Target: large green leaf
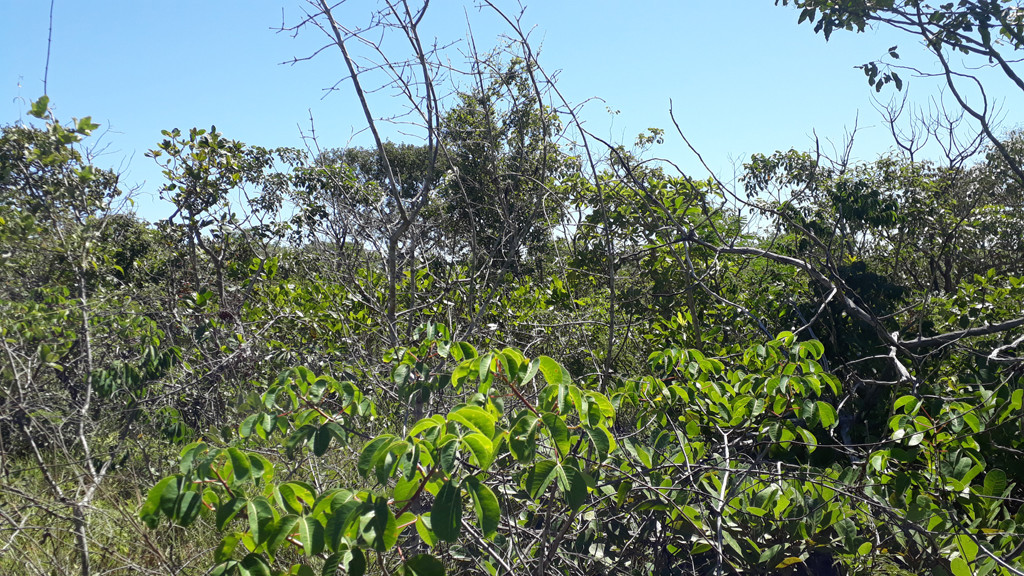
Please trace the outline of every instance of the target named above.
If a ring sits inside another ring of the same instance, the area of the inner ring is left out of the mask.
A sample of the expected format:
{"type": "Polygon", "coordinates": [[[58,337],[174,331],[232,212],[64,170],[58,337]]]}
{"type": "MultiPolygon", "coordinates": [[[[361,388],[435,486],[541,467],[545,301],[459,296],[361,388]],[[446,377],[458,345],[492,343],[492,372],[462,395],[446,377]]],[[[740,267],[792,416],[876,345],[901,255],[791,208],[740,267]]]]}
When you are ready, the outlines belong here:
{"type": "Polygon", "coordinates": [[[835,408],[830,404],[819,400],[816,404],[819,419],[822,427],[829,429],[834,427],[837,421],[837,414],[835,408]]]}
{"type": "Polygon", "coordinates": [[[584,475],[573,462],[567,462],[559,465],[558,470],[560,475],[559,479],[565,483],[562,487],[568,504],[573,510],[577,510],[586,503],[587,497],[587,483],[584,475]]]}
{"type": "Polygon", "coordinates": [[[326,545],[329,549],[337,551],[341,549],[342,545],[342,540],[351,523],[362,506],[362,503],[354,499],[348,499],[346,501],[333,505],[327,519],[325,534],[325,541],[326,545]]]}
{"type": "Polygon", "coordinates": [[[535,464],[529,471],[526,478],[526,487],[531,498],[538,499],[545,491],[548,486],[555,477],[557,465],[554,461],[548,460],[543,460],[535,464]]]}
{"type": "Polygon", "coordinates": [[[462,503],[461,488],[449,480],[442,487],[438,493],[431,510],[431,528],[439,539],[448,542],[455,542],[460,534],[462,521],[462,503]]]}
{"type": "Polygon", "coordinates": [[[326,561],[323,567],[322,576],[336,576],[338,569],[341,568],[347,576],[362,576],[365,574],[367,563],[365,555],[360,548],[347,548],[330,556],[326,561]]]}
{"type": "Polygon", "coordinates": [[[983,482],[984,490],[984,495],[994,497],[1001,497],[1007,485],[1007,478],[1006,473],[1002,470],[997,468],[988,472],[985,477],[983,482]]]}
{"type": "Polygon", "coordinates": [[[271,568],[265,559],[261,555],[252,553],[243,558],[239,565],[241,574],[246,574],[250,576],[272,576],[271,568]]]}
{"type": "Polygon", "coordinates": [[[310,516],[305,516],[297,524],[298,531],[297,540],[302,546],[303,552],[306,556],[312,556],[318,554],[323,551],[325,543],[325,531],[323,525],[316,519],[310,516]]]}
{"type": "Polygon", "coordinates": [[[500,507],[496,495],[489,487],[481,482],[475,476],[467,477],[464,483],[472,497],[474,502],[474,510],[483,533],[486,537],[493,537],[496,533],[500,518],[500,507]]]}
{"type": "Polygon", "coordinates": [[[394,436],[387,434],[376,437],[365,444],[363,450],[361,451],[357,465],[357,470],[361,476],[367,477],[374,468],[378,460],[387,450],[394,436]]]}
{"type": "Polygon", "coordinates": [[[218,529],[223,531],[225,527],[237,514],[241,510],[246,507],[247,503],[244,499],[237,497],[229,499],[227,502],[222,504],[217,508],[215,522],[218,529]]]}
{"type": "Polygon", "coordinates": [[[294,457],[309,440],[317,432],[317,428],[311,424],[305,424],[290,434],[284,444],[288,457],[294,457]]]}
{"type": "Polygon", "coordinates": [[[480,469],[486,471],[490,465],[492,460],[493,445],[490,439],[482,434],[474,433],[463,437],[462,441],[470,450],[476,459],[480,469]]]}
{"type": "Polygon", "coordinates": [[[559,456],[563,458],[567,456],[570,448],[570,443],[568,429],[565,423],[560,416],[553,413],[547,412],[542,415],[542,419],[549,434],[558,452],[559,456]]]}
{"type": "Polygon", "coordinates": [[[536,437],[539,419],[530,412],[524,410],[510,430],[508,439],[510,451],[515,458],[521,462],[528,462],[532,460],[536,452],[536,437]]]}
{"type": "Polygon", "coordinates": [[[296,529],[297,525],[301,518],[294,514],[289,514],[280,518],[270,529],[274,535],[269,538],[267,546],[268,551],[273,554],[284,544],[296,529]]]}
{"type": "Polygon", "coordinates": [[[146,500],[139,513],[142,520],[151,529],[156,528],[160,518],[159,513],[162,508],[161,503],[164,491],[170,483],[174,482],[176,491],[177,476],[170,476],[163,479],[154,486],[149,492],[146,500]]]}
{"type": "Polygon", "coordinates": [[[180,474],[162,481],[158,486],[163,483],[163,488],[160,493],[159,506],[166,516],[170,518],[174,518],[180,493],[180,487],[183,481],[180,474]]]}
{"type": "Polygon", "coordinates": [[[950,561],[950,568],[953,576],[974,576],[967,562],[961,557],[957,557],[950,561]]]}
{"type": "Polygon", "coordinates": [[[450,435],[438,445],[438,452],[439,464],[445,473],[450,474],[454,471],[455,460],[457,455],[457,450],[461,443],[457,437],[450,435]]]}
{"type": "Polygon", "coordinates": [[[398,536],[398,529],[395,517],[389,506],[386,498],[380,497],[374,497],[361,508],[363,512],[360,519],[360,529],[362,538],[376,551],[383,552],[391,549],[396,544],[398,536]]]}
{"type": "Polygon", "coordinates": [[[306,507],[312,508],[316,501],[313,487],[303,482],[294,481],[282,484],[276,487],[274,491],[275,499],[279,506],[295,514],[301,514],[306,507]]]}
{"type": "Polygon", "coordinates": [[[420,537],[428,546],[433,547],[437,542],[437,538],[436,536],[430,527],[430,512],[419,516],[415,524],[416,530],[420,537]]]}
{"type": "Polygon", "coordinates": [[[273,527],[275,520],[275,515],[269,501],[264,497],[259,497],[249,501],[246,505],[246,514],[248,518],[250,533],[253,539],[257,544],[261,544],[266,541],[271,536],[273,527]]]}
{"type": "Polygon", "coordinates": [[[232,467],[234,478],[236,483],[240,483],[249,479],[251,475],[251,464],[249,458],[242,452],[236,448],[232,447],[227,450],[232,467]]]}
{"type": "Polygon", "coordinates": [[[540,356],[534,361],[538,363],[539,369],[548,384],[559,386],[569,386],[571,383],[571,378],[566,370],[555,360],[547,356],[540,356]]]}
{"type": "Polygon", "coordinates": [[[609,431],[602,427],[585,427],[584,429],[597,453],[599,461],[603,462],[607,458],[609,453],[615,447],[615,443],[614,439],[609,431]]]}
{"type": "Polygon", "coordinates": [[[495,431],[495,417],[485,410],[477,406],[465,406],[449,414],[449,419],[454,420],[466,426],[471,429],[484,435],[488,438],[493,438],[495,431]]]}
{"type": "Polygon", "coordinates": [[[435,557],[429,554],[419,554],[408,559],[402,567],[400,573],[406,576],[444,576],[445,572],[443,563],[435,557]]]}
{"type": "Polygon", "coordinates": [[[317,429],[314,438],[313,449],[314,455],[319,457],[326,453],[327,450],[334,434],[331,429],[326,424],[317,429]]]}
{"type": "Polygon", "coordinates": [[[230,560],[237,545],[240,539],[241,535],[237,533],[233,533],[225,536],[214,550],[214,561],[220,563],[230,560]]]}
{"type": "Polygon", "coordinates": [[[44,95],[32,103],[28,113],[36,118],[43,119],[48,111],[49,97],[44,95]]]}
{"type": "Polygon", "coordinates": [[[181,493],[175,517],[181,526],[186,527],[190,525],[198,516],[202,508],[202,499],[199,493],[194,491],[189,490],[181,493]]]}

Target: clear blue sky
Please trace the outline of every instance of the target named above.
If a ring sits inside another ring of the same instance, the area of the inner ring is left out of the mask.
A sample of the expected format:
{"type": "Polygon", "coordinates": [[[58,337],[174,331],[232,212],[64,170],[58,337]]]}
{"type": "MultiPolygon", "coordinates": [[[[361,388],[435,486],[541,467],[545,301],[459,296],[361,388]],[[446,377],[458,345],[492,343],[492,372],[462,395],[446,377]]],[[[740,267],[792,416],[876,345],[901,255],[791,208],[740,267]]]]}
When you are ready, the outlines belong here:
{"type": "MultiPolygon", "coordinates": [[[[540,0],[528,3],[525,19],[542,50],[540,62],[548,71],[560,70],[560,89],[573,102],[599,97],[586,106],[587,127],[600,135],[629,143],[646,127],[665,127],[668,141],[654,153],[671,159],[700,177],[695,160],[672,130],[667,109],[672,98],[682,128],[713,167],[731,177],[732,167],[753,153],[813,146],[812,133],[840,143],[859,115],[858,156],[868,159],[890,147],[890,139],[870,100],[871,91],[855,65],[880,57],[890,45],[899,43],[905,54],[913,52],[912,42],[883,32],[834,35],[828,44],[806,24],[798,27],[796,10],[774,6],[773,0],[540,0]],[[605,108],[621,111],[612,117],[605,108]]],[[[110,130],[102,139],[108,146],[100,163],[124,170],[123,183],[140,185],[139,212],[148,219],[167,215],[154,198],[161,179],[157,166],[143,154],[160,140],[160,129],[216,126],[227,137],[265,146],[303,146],[298,127],[308,128],[311,113],[323,147],[369,143],[356,133],[366,125],[346,83],[324,99],[324,91],[345,75],[337,50],[327,50],[312,60],[291,66],[278,63],[309,55],[325,42],[319,30],[307,30],[295,38],[272,29],[301,18],[302,0],[176,0],[170,3],[132,0],[75,1],[55,0],[48,92],[59,119],[89,115],[110,130]]],[[[42,94],[46,58],[49,0],[0,0],[0,19],[7,24],[0,38],[0,123],[12,123],[24,118],[28,103],[42,94]]],[[[434,0],[421,34],[447,42],[467,37],[463,1],[434,0]]],[[[468,13],[478,45],[491,45],[504,29],[492,13],[478,11],[468,2],[468,13]]],[[[362,23],[373,2],[350,0],[339,16],[362,23]]],[[[911,81],[912,94],[923,100],[934,93],[932,86],[911,81]]],[[[1008,128],[1020,119],[1010,115],[1021,103],[1006,102],[1008,128]]]]}

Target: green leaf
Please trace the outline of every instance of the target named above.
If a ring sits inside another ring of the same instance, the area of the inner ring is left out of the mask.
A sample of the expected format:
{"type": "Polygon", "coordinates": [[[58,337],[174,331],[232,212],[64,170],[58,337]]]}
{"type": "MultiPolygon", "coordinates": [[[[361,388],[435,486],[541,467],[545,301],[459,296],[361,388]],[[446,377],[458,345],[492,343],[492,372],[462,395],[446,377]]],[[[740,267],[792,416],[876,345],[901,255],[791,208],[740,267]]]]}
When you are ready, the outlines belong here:
{"type": "Polygon", "coordinates": [[[175,516],[177,504],[179,497],[179,492],[182,479],[179,474],[170,478],[170,482],[162,481],[163,489],[160,494],[160,508],[166,516],[173,519],[175,516]]]}
{"type": "Polygon", "coordinates": [[[439,463],[442,469],[445,473],[450,474],[454,471],[455,459],[457,452],[457,448],[461,445],[457,437],[449,435],[438,447],[438,453],[439,463]]]}
{"type": "Polygon", "coordinates": [[[186,491],[181,494],[176,514],[176,518],[181,526],[186,527],[190,525],[198,516],[202,508],[202,499],[199,493],[194,491],[186,491]]]}
{"type": "Polygon", "coordinates": [[[416,425],[408,432],[408,437],[413,437],[425,431],[432,430],[444,425],[444,419],[437,415],[427,418],[425,418],[416,423],[416,425]],[[439,418],[440,420],[436,419],[434,418],[439,418]]]}
{"type": "Polygon", "coordinates": [[[534,378],[538,372],[540,363],[539,360],[535,359],[528,364],[523,372],[522,377],[519,381],[522,385],[530,382],[534,378]]]}
{"type": "Polygon", "coordinates": [[[598,455],[599,462],[603,462],[606,458],[615,445],[614,439],[611,435],[609,431],[602,427],[583,427],[586,433],[590,439],[593,446],[598,455]]]}
{"type": "Polygon", "coordinates": [[[237,514],[241,510],[246,507],[247,502],[243,498],[233,497],[225,503],[218,507],[216,511],[216,525],[219,530],[223,531],[225,527],[237,514]]]}
{"type": "Polygon", "coordinates": [[[462,355],[461,359],[472,359],[477,357],[478,353],[476,349],[470,344],[466,342],[458,342],[457,345],[462,355]]]}
{"type": "Polygon", "coordinates": [[[348,576],[364,576],[367,564],[365,555],[360,548],[352,548],[343,550],[329,557],[323,566],[322,576],[336,576],[337,572],[339,568],[343,569],[348,576]]]}
{"type": "Polygon", "coordinates": [[[495,355],[493,352],[489,352],[480,359],[478,367],[478,380],[482,383],[487,381],[487,378],[490,373],[491,365],[495,355]]]}
{"type": "Polygon", "coordinates": [[[290,434],[286,440],[284,445],[286,450],[286,454],[290,457],[294,457],[295,453],[302,448],[316,432],[317,428],[311,424],[305,424],[290,434]]]}
{"type": "Polygon", "coordinates": [[[214,551],[214,561],[218,563],[223,563],[230,559],[240,539],[240,534],[234,533],[225,536],[214,551]]]}
{"type": "Polygon", "coordinates": [[[162,496],[169,483],[174,482],[176,488],[177,476],[170,476],[163,479],[154,486],[149,492],[146,500],[139,513],[140,517],[147,526],[152,529],[156,528],[159,522],[159,513],[162,509],[161,504],[162,496]]]}
{"type": "Polygon", "coordinates": [[[295,514],[301,514],[307,506],[312,507],[315,503],[315,498],[313,492],[313,488],[309,485],[302,482],[295,481],[282,484],[276,487],[274,491],[276,500],[281,507],[286,509],[295,514]]]}
{"type": "Polygon", "coordinates": [[[257,413],[258,414],[253,414],[243,420],[243,421],[239,426],[239,434],[242,439],[247,438],[251,435],[257,419],[262,417],[262,415],[257,413]]]}
{"type": "Polygon", "coordinates": [[[407,576],[445,576],[445,570],[442,562],[430,554],[419,554],[407,560],[405,564],[402,566],[401,573],[407,576]]]}
{"type": "Polygon", "coordinates": [[[429,513],[427,513],[418,517],[415,526],[417,532],[421,538],[428,546],[432,547],[436,544],[437,540],[436,536],[430,528],[430,518],[429,513]]]}
{"type": "Polygon", "coordinates": [[[545,492],[546,489],[555,476],[556,462],[549,460],[542,460],[531,467],[527,475],[526,482],[526,487],[531,498],[536,499],[545,492]]]}
{"type": "Polygon", "coordinates": [[[799,411],[799,416],[808,423],[806,425],[813,426],[819,422],[818,406],[816,402],[810,399],[805,399],[801,405],[799,411]]]}
{"type": "Polygon", "coordinates": [[[294,514],[289,514],[280,518],[271,528],[273,535],[268,541],[267,549],[273,555],[287,540],[292,533],[295,532],[295,528],[301,518],[294,514]]]}
{"type": "Polygon", "coordinates": [[[869,462],[871,466],[875,471],[880,472],[883,470],[889,457],[889,450],[880,450],[871,454],[869,458],[869,462]]]}
{"type": "Polygon", "coordinates": [[[917,398],[912,395],[903,395],[893,404],[893,412],[897,411],[904,407],[907,408],[903,411],[907,414],[912,414],[916,413],[919,403],[917,398]]]}
{"type": "Polygon", "coordinates": [[[324,550],[325,542],[325,531],[323,526],[319,521],[312,517],[306,515],[298,524],[298,541],[302,544],[304,553],[307,557],[319,554],[324,550]]]}
{"type": "Polygon", "coordinates": [[[817,440],[813,433],[806,429],[802,427],[797,427],[796,430],[798,434],[802,437],[803,441],[806,445],[808,452],[813,452],[817,447],[817,440]]]}
{"type": "Polygon", "coordinates": [[[518,377],[519,374],[525,372],[527,363],[526,359],[520,351],[506,346],[501,352],[510,363],[514,363],[514,373],[508,375],[510,379],[514,379],[518,377]]]}
{"type": "Polygon", "coordinates": [[[555,360],[547,356],[540,356],[534,361],[538,363],[539,370],[543,375],[548,384],[559,386],[567,386],[571,385],[571,378],[566,370],[555,360]]]}
{"type": "Polygon", "coordinates": [[[984,470],[985,464],[980,462],[976,464],[962,477],[961,482],[966,486],[977,476],[984,470]]]}
{"type": "Polygon", "coordinates": [[[402,477],[396,484],[392,494],[395,504],[399,507],[404,506],[416,493],[422,482],[422,478],[417,476],[411,479],[402,477]]]}
{"type": "Polygon", "coordinates": [[[564,478],[566,485],[562,487],[566,497],[567,502],[573,510],[577,510],[587,501],[587,485],[585,477],[575,464],[564,464],[559,467],[561,474],[561,478],[564,478]]]}
{"type": "Polygon", "coordinates": [[[974,576],[966,561],[961,557],[957,557],[950,562],[950,566],[953,576],[974,576]]]}
{"type": "Polygon", "coordinates": [[[94,130],[99,127],[99,124],[93,123],[91,120],[91,116],[86,116],[79,120],[78,121],[76,127],[77,131],[83,134],[88,135],[94,130]]]}
{"type": "Polygon", "coordinates": [[[813,359],[818,360],[824,353],[825,349],[821,342],[814,340],[807,341],[799,342],[800,352],[800,356],[810,355],[813,359]]]}
{"type": "Polygon", "coordinates": [[[272,572],[269,565],[262,556],[254,553],[251,553],[244,558],[240,563],[244,573],[246,572],[252,576],[272,576],[272,572]]]}
{"type": "Polygon", "coordinates": [[[833,428],[836,424],[838,420],[836,410],[831,404],[821,401],[817,401],[817,410],[819,419],[822,426],[827,429],[833,428]]]}
{"type": "Polygon", "coordinates": [[[407,364],[401,364],[395,367],[393,374],[393,382],[400,388],[404,385],[411,372],[411,366],[407,364]]]}
{"type": "Polygon", "coordinates": [[[616,413],[614,407],[605,395],[598,392],[588,392],[587,396],[592,403],[597,405],[599,411],[602,417],[611,420],[615,418],[616,413]]]}
{"type": "Polygon", "coordinates": [[[979,550],[979,546],[970,535],[962,534],[956,537],[958,547],[964,560],[968,562],[973,562],[976,560],[979,550]]]}
{"type": "Polygon", "coordinates": [[[536,437],[539,419],[530,412],[524,410],[522,414],[516,421],[509,433],[509,449],[515,459],[524,463],[532,460],[536,451],[536,437]]]}
{"type": "Polygon", "coordinates": [[[269,482],[273,477],[274,470],[273,466],[267,458],[257,454],[250,453],[248,456],[250,464],[252,480],[255,482],[262,480],[269,482]]]}
{"type": "Polygon", "coordinates": [[[259,497],[248,502],[246,506],[246,512],[249,524],[251,536],[257,544],[263,543],[270,537],[275,519],[274,513],[269,501],[263,497],[259,497]]]}
{"type": "Polygon", "coordinates": [[[246,455],[236,448],[232,447],[227,450],[232,466],[235,482],[240,483],[249,479],[251,474],[251,464],[249,459],[246,455]]]}
{"type": "Polygon", "coordinates": [[[334,435],[330,428],[326,425],[324,425],[317,429],[314,438],[314,444],[313,451],[315,455],[319,457],[326,453],[332,438],[334,435]]]}
{"type": "Polygon", "coordinates": [[[490,439],[482,434],[474,433],[463,437],[463,442],[470,450],[476,459],[477,463],[481,470],[485,471],[490,466],[492,459],[493,445],[490,439]]]}
{"type": "Polygon", "coordinates": [[[770,563],[771,560],[782,550],[783,546],[782,544],[777,544],[762,551],[759,556],[759,563],[764,564],[770,563]]]}
{"type": "Polygon", "coordinates": [[[493,438],[495,431],[495,418],[487,411],[477,406],[466,406],[449,413],[449,420],[454,420],[466,426],[471,429],[484,435],[488,438],[493,438]]]}
{"type": "Polygon", "coordinates": [[[570,444],[567,426],[560,416],[549,412],[542,414],[542,419],[549,434],[558,451],[559,455],[563,458],[567,456],[570,449],[570,444]]]}
{"type": "Polygon", "coordinates": [[[49,97],[44,95],[34,102],[32,103],[28,113],[32,116],[41,119],[43,119],[48,111],[49,97]]]}
{"type": "Polygon", "coordinates": [[[357,513],[362,507],[362,503],[354,499],[350,499],[338,504],[332,504],[332,508],[327,519],[325,534],[325,540],[326,546],[333,550],[339,550],[341,547],[341,543],[346,531],[357,513]]]}
{"type": "Polygon", "coordinates": [[[493,537],[496,533],[500,518],[500,506],[495,494],[490,488],[478,480],[474,475],[465,479],[464,483],[473,499],[474,503],[474,511],[477,517],[481,530],[486,537],[493,537]]]}
{"type": "Polygon", "coordinates": [[[986,474],[984,481],[984,494],[987,496],[998,497],[1002,496],[1007,484],[1007,477],[1005,472],[998,468],[990,471],[986,474]]]}
{"type": "Polygon", "coordinates": [[[461,489],[449,479],[441,488],[435,500],[431,510],[431,527],[439,539],[448,542],[455,542],[460,534],[462,521],[462,508],[461,489]]]}
{"type": "Polygon", "coordinates": [[[396,544],[398,536],[398,529],[396,520],[389,506],[386,498],[380,497],[375,497],[362,508],[369,508],[369,513],[363,513],[360,519],[362,538],[372,546],[375,551],[382,552],[389,550],[396,544]]]}
{"type": "Polygon", "coordinates": [[[367,477],[374,468],[379,458],[387,451],[387,447],[395,437],[386,433],[366,443],[360,454],[357,466],[357,469],[361,477],[367,477]]]}

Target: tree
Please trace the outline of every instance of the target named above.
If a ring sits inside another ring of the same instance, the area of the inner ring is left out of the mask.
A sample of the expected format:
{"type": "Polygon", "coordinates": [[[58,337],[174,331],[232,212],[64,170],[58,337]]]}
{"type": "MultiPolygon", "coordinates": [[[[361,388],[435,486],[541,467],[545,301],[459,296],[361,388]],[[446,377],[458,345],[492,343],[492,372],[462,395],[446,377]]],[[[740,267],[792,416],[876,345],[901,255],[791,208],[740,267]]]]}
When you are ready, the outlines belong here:
{"type": "Polygon", "coordinates": [[[20,551],[25,565],[39,571],[78,569],[83,576],[93,573],[93,549],[102,539],[90,531],[90,517],[100,488],[126,454],[135,428],[142,419],[147,385],[174,365],[180,353],[176,348],[161,345],[162,332],[122,288],[128,280],[136,257],[146,250],[144,245],[112,244],[122,229],[138,225],[131,216],[117,213],[123,199],[116,174],[93,166],[81,143],[97,126],[87,117],[64,125],[49,115],[45,96],[32,105],[32,116],[47,120],[42,128],[22,125],[4,126],[0,142],[0,281],[0,355],[0,467],[5,479],[0,494],[5,512],[0,521],[10,535],[5,547],[20,551]],[[50,527],[73,534],[75,557],[50,557],[44,549],[50,527]],[[20,472],[31,461],[30,474],[20,472]]]}
{"type": "MultiPolygon", "coordinates": [[[[570,164],[554,141],[561,129],[561,124],[552,110],[541,102],[531,82],[531,63],[515,58],[503,68],[477,74],[478,87],[459,96],[459,102],[444,115],[441,135],[447,146],[445,151],[455,176],[446,189],[447,208],[455,216],[455,225],[471,230],[469,252],[473,271],[489,266],[497,275],[507,271],[517,275],[527,272],[526,260],[541,264],[551,239],[551,230],[561,219],[563,199],[558,198],[557,178],[566,174],[570,164]]],[[[495,66],[499,63],[483,62],[479,66],[495,66]]]]}

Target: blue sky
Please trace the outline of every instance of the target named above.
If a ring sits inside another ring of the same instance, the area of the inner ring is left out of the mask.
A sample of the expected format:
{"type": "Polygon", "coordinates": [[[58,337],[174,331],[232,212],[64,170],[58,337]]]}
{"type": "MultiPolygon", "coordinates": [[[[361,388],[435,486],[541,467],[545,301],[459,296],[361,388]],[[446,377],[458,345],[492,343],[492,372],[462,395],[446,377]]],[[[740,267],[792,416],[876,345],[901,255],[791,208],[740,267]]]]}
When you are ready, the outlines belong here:
{"type": "MultiPolygon", "coordinates": [[[[672,128],[668,112],[671,98],[682,129],[711,165],[726,177],[752,153],[813,146],[813,133],[841,144],[846,131],[859,123],[855,154],[869,159],[891,146],[886,128],[871,103],[871,90],[855,65],[880,57],[894,43],[913,58],[912,42],[885,32],[837,34],[827,43],[807,25],[797,26],[797,12],[765,0],[588,0],[549,0],[528,5],[524,20],[541,52],[540,62],[548,71],[559,71],[559,89],[573,102],[589,100],[584,113],[588,128],[603,137],[628,142],[648,126],[666,128],[667,140],[653,153],[673,160],[696,176],[704,176],[672,128]]],[[[216,126],[227,137],[263,146],[303,146],[299,128],[308,129],[312,114],[321,146],[366,145],[365,123],[346,83],[324,99],[325,90],[345,75],[337,50],[328,50],[310,61],[285,66],[279,63],[310,55],[325,42],[319,30],[307,30],[295,37],[272,30],[301,18],[302,0],[177,0],[173,2],[110,0],[91,2],[56,0],[48,92],[57,115],[63,119],[88,115],[108,129],[102,141],[107,147],[99,163],[123,170],[122,183],[140,185],[139,213],[149,219],[166,215],[154,196],[160,181],[159,168],[143,154],[160,140],[160,129],[216,126]]],[[[0,38],[0,123],[23,120],[30,101],[41,95],[46,56],[49,1],[43,0],[2,0],[0,18],[9,24],[0,38]]],[[[468,14],[478,46],[492,45],[504,28],[493,14],[457,0],[434,0],[421,34],[444,43],[466,38],[468,14]]],[[[352,0],[343,7],[340,18],[363,22],[373,2],[352,0]]],[[[923,101],[935,92],[928,80],[910,80],[911,94],[923,101]]],[[[1006,110],[1020,109],[1019,103],[1007,101],[1006,110]]],[[[1008,128],[1020,120],[1007,116],[1008,128]]]]}

